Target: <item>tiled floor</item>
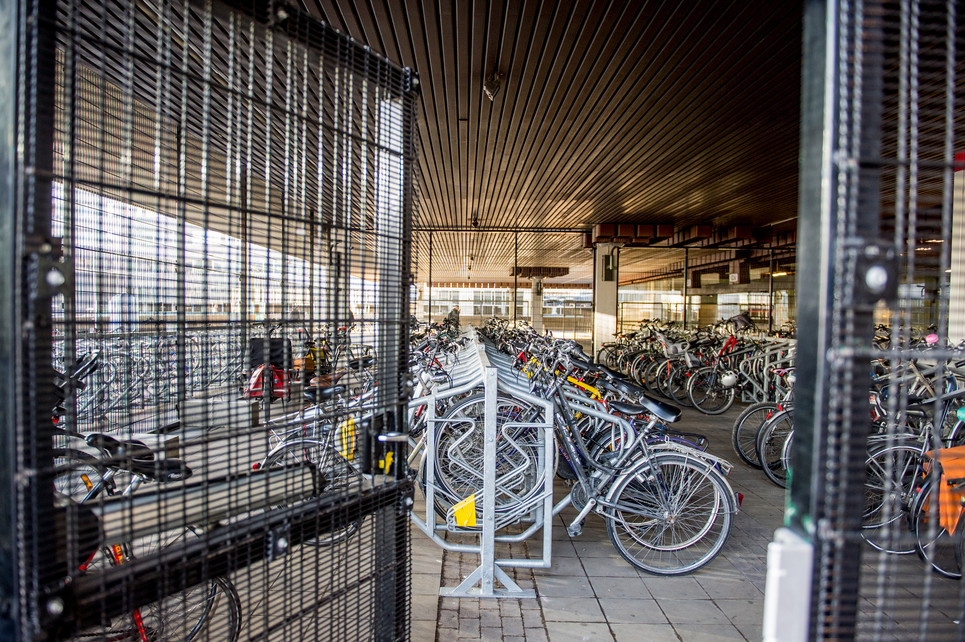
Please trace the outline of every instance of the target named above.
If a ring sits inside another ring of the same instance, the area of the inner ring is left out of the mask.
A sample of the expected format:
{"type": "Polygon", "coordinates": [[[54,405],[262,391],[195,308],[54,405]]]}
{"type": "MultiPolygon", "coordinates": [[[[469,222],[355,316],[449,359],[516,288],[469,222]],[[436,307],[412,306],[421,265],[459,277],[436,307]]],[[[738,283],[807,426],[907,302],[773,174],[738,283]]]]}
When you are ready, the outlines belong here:
{"type": "MultiPolygon", "coordinates": [[[[450,642],[461,640],[546,640],[553,642],[576,640],[686,640],[761,640],[762,630],[763,596],[766,567],[766,548],[783,519],[784,491],[769,483],[761,472],[736,464],[728,481],[745,498],[726,547],[713,562],[688,577],[660,577],[638,572],[621,558],[610,543],[602,518],[589,516],[581,536],[569,538],[565,526],[577,513],[569,507],[555,518],[551,569],[511,569],[521,588],[536,588],[536,599],[440,597],[438,588],[455,586],[480,564],[477,556],[444,552],[413,525],[413,567],[412,640],[450,642]]],[[[735,408],[718,417],[706,417],[690,409],[676,427],[705,434],[711,441],[710,450],[732,461],[736,458],[730,448],[730,428],[741,408],[735,408]]],[[[513,556],[539,556],[540,544],[537,537],[515,548],[513,556]]],[[[567,491],[558,480],[555,497],[557,502],[567,491]]]]}

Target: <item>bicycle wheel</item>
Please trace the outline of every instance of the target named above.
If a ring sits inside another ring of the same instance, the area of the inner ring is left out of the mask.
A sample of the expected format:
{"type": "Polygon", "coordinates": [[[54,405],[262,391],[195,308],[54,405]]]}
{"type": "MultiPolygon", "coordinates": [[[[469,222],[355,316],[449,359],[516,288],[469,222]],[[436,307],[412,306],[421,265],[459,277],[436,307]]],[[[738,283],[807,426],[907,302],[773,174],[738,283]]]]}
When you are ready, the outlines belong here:
{"type": "Polygon", "coordinates": [[[100,482],[105,472],[105,468],[101,465],[96,457],[86,452],[69,448],[55,448],[53,452],[54,474],[54,486],[56,492],[78,503],[84,500],[93,487],[100,482]]]}
{"type": "Polygon", "coordinates": [[[776,412],[780,407],[778,403],[766,401],[753,404],[749,406],[739,415],[732,428],[731,440],[734,451],[743,462],[755,468],[762,468],[756,452],[756,444],[758,432],[766,420],[776,412]]]}
{"type": "Polygon", "coordinates": [[[612,368],[614,367],[618,357],[623,348],[620,344],[613,344],[602,347],[597,356],[597,362],[607,367],[612,368]]]}
{"type": "Polygon", "coordinates": [[[656,379],[655,383],[658,394],[669,400],[673,399],[669,389],[671,378],[675,369],[675,364],[671,361],[667,359],[656,372],[656,379]]]}
{"type": "Polygon", "coordinates": [[[861,535],[873,547],[882,551],[898,554],[907,554],[916,551],[916,546],[907,529],[908,515],[916,484],[921,472],[920,464],[922,449],[911,445],[896,445],[878,449],[870,453],[865,462],[865,499],[861,535]]]}
{"type": "Polygon", "coordinates": [[[667,380],[667,390],[671,399],[680,406],[690,407],[691,403],[687,391],[687,385],[691,372],[684,364],[678,364],[672,371],[667,380]]]}
{"type": "MultiPolygon", "coordinates": [[[[282,445],[267,457],[262,467],[266,468],[307,463],[314,465],[327,481],[323,492],[330,493],[344,494],[362,489],[362,474],[344,457],[334,448],[325,441],[316,439],[299,439],[282,445]]],[[[361,520],[357,520],[326,534],[321,534],[316,538],[303,541],[303,545],[326,546],[346,540],[356,533],[360,528],[361,520]]]]}
{"type": "Polygon", "coordinates": [[[225,577],[215,577],[210,580],[155,603],[140,608],[137,612],[141,620],[140,625],[154,634],[149,639],[189,642],[196,639],[223,639],[232,642],[238,639],[241,627],[241,600],[233,584],[225,577]]]}
{"type": "Polygon", "coordinates": [[[774,483],[782,488],[786,488],[788,441],[793,433],[793,416],[789,408],[777,413],[768,419],[761,428],[757,437],[756,452],[766,476],[774,483]]]}
{"type": "MultiPolygon", "coordinates": [[[[109,619],[76,635],[77,639],[118,640],[161,640],[177,642],[189,642],[196,639],[222,639],[232,642],[238,639],[241,627],[241,600],[233,584],[226,577],[214,577],[145,605],[133,609],[129,613],[109,619]]],[[[84,572],[102,570],[104,566],[117,566],[157,553],[159,541],[162,547],[175,546],[199,535],[190,527],[179,531],[148,538],[140,538],[134,542],[106,546],[98,558],[83,567],[84,572]]]]}
{"type": "Polygon", "coordinates": [[[710,465],[674,453],[657,453],[640,462],[627,473],[618,478],[607,494],[607,528],[611,541],[621,556],[638,569],[658,575],[678,575],[691,572],[709,563],[720,551],[729,537],[736,508],[735,496],[725,478],[710,465]]]}
{"type": "Polygon", "coordinates": [[[643,384],[650,393],[655,394],[659,394],[659,389],[657,385],[657,380],[658,374],[662,366],[666,363],[666,359],[656,358],[644,369],[643,384]]]}
{"type": "Polygon", "coordinates": [[[644,352],[637,355],[632,364],[630,370],[631,376],[635,382],[641,385],[644,385],[645,372],[653,360],[652,354],[644,352]]]}
{"type": "Polygon", "coordinates": [[[940,523],[939,515],[940,505],[937,494],[937,486],[931,478],[923,483],[920,492],[914,500],[911,515],[911,522],[915,537],[917,551],[922,560],[927,561],[938,574],[951,579],[958,579],[962,577],[962,572],[956,556],[957,538],[962,534],[950,535],[940,523]]]}
{"type": "Polygon", "coordinates": [[[706,367],[698,370],[691,376],[688,382],[687,392],[691,402],[698,410],[706,414],[719,414],[725,412],[733,404],[735,396],[735,387],[724,388],[721,382],[722,376],[715,371],[713,367],[706,367]]]}

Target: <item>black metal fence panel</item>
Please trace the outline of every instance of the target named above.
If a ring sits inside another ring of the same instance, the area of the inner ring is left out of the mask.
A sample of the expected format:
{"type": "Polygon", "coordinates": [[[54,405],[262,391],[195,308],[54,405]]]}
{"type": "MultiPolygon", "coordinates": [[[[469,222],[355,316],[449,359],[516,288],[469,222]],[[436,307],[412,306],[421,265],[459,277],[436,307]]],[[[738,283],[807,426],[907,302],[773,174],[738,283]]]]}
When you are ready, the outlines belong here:
{"type": "Polygon", "coordinates": [[[798,237],[798,360],[788,524],[814,545],[810,637],[817,639],[962,639],[965,598],[961,576],[965,532],[960,523],[962,475],[955,473],[965,413],[958,414],[965,396],[961,315],[950,314],[949,301],[963,297],[965,283],[951,257],[963,240],[953,240],[953,231],[965,224],[965,208],[953,198],[955,147],[963,137],[963,33],[958,24],[959,2],[904,1],[892,3],[843,1],[806,5],[801,202],[798,237]]]}
{"type": "Polygon", "coordinates": [[[10,535],[12,609],[3,622],[23,638],[94,639],[405,639],[409,630],[408,515],[412,489],[401,468],[408,325],[417,78],[292,7],[281,3],[42,1],[9,10],[18,19],[18,135],[14,232],[2,236],[16,251],[16,297],[10,296],[13,354],[14,406],[6,416],[13,455],[3,474],[4,487],[14,490],[16,525],[10,535]]]}

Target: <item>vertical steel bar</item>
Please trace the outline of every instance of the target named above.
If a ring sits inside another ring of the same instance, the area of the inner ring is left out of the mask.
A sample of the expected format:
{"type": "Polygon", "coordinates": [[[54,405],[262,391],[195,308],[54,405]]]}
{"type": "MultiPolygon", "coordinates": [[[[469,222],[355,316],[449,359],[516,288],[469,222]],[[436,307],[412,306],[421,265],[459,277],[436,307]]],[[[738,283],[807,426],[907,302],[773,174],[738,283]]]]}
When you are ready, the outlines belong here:
{"type": "Polygon", "coordinates": [[[496,485],[496,445],[497,429],[496,420],[497,406],[498,374],[495,367],[487,366],[485,370],[484,426],[483,513],[483,522],[480,542],[481,550],[481,591],[483,596],[492,596],[494,592],[495,552],[495,507],[496,485]]]}
{"type": "Polygon", "coordinates": [[[774,278],[773,274],[774,270],[774,252],[771,248],[769,255],[769,267],[768,290],[769,311],[768,316],[768,332],[773,332],[774,301],[774,278]]]}
{"type": "Polygon", "coordinates": [[[513,274],[514,276],[513,295],[512,299],[513,303],[513,317],[514,326],[517,320],[518,290],[518,232],[514,232],[514,265],[513,274]]]}
{"type": "Polygon", "coordinates": [[[432,275],[433,253],[433,234],[430,230],[428,234],[429,238],[428,243],[429,247],[428,254],[428,312],[426,321],[431,324],[432,322],[432,275]]]}
{"type": "Polygon", "coordinates": [[[682,323],[685,330],[688,324],[688,294],[689,290],[688,285],[689,277],[688,279],[689,248],[685,248],[683,275],[683,308],[682,323]]]}
{"type": "MultiPolygon", "coordinates": [[[[16,544],[17,520],[15,509],[17,456],[15,427],[17,423],[16,402],[16,386],[6,385],[0,393],[0,470],[0,603],[14,605],[19,594],[17,572],[19,557],[16,544]]],[[[17,221],[16,190],[17,162],[16,149],[9,145],[0,146],[0,256],[15,257],[17,221]]],[[[0,316],[0,360],[6,372],[12,372],[18,362],[15,352],[16,338],[17,310],[15,305],[18,288],[15,269],[0,269],[0,316]]],[[[17,86],[18,2],[14,0],[0,0],[0,61],[0,85],[10,88],[17,86]]],[[[4,90],[0,95],[0,138],[13,141],[16,137],[17,113],[17,92],[4,90]]],[[[12,640],[17,638],[19,614],[16,608],[0,609],[0,639],[12,640]]]]}

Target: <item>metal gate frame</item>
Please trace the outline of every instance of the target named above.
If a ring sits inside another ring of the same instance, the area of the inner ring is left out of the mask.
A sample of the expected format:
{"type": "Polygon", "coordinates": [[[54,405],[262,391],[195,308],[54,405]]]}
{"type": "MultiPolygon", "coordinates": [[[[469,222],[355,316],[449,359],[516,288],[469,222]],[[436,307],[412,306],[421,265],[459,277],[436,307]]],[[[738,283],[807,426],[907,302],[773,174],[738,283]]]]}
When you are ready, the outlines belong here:
{"type": "MultiPolygon", "coordinates": [[[[6,262],[0,269],[0,360],[9,374],[0,397],[0,627],[0,640],[28,639],[69,634],[59,622],[66,611],[82,621],[85,601],[83,579],[70,586],[56,569],[62,568],[64,517],[54,506],[50,414],[56,399],[50,383],[55,373],[51,360],[51,299],[71,282],[66,268],[61,262],[57,240],[51,237],[54,83],[41,80],[55,68],[56,6],[55,0],[0,1],[0,54],[0,128],[5,144],[0,147],[0,254],[6,262]]],[[[271,554],[272,528],[283,519],[290,545],[346,519],[346,508],[311,500],[284,515],[267,512],[238,525],[250,531],[244,542],[228,537],[221,542],[201,542],[160,558],[152,576],[97,586],[99,597],[127,596],[113,601],[119,607],[137,602],[140,588],[148,600],[160,583],[176,592],[184,582],[241,561],[255,562],[271,554]]],[[[356,498],[353,510],[383,516],[393,525],[380,528],[375,543],[381,566],[374,593],[380,621],[379,639],[404,639],[408,631],[408,528],[400,536],[397,525],[407,526],[413,485],[399,468],[394,482],[356,498]]],[[[397,352],[397,358],[384,358],[379,365],[382,409],[363,436],[365,462],[371,466],[372,451],[380,433],[404,430],[404,390],[409,274],[385,258],[376,270],[395,290],[379,300],[399,321],[378,337],[384,356],[397,352]]],[[[418,79],[410,69],[398,70],[406,79],[403,141],[404,179],[401,188],[404,228],[392,237],[392,255],[405,265],[410,262],[415,160],[415,101],[410,98],[418,91],[418,79]]],[[[229,3],[244,11],[299,17],[289,34],[307,38],[331,38],[333,33],[305,15],[278,3],[229,3]]],[[[363,57],[373,55],[357,43],[349,44],[363,57]]]]}
{"type": "MultiPolygon", "coordinates": [[[[784,528],[769,549],[764,639],[853,639],[858,633],[860,571],[863,541],[861,536],[868,429],[868,392],[871,382],[869,363],[874,356],[874,310],[880,303],[893,310],[900,305],[898,287],[902,271],[896,242],[885,241],[881,231],[882,168],[894,161],[900,191],[903,166],[919,160],[903,158],[900,143],[897,160],[882,157],[885,46],[886,32],[896,26],[888,24],[884,3],[855,0],[820,0],[805,2],[804,29],[797,285],[798,317],[798,352],[795,394],[795,435],[784,528]]],[[[954,87],[949,88],[941,167],[931,171],[944,172],[943,231],[949,240],[950,200],[954,131],[949,123],[954,104],[954,87]]],[[[946,276],[938,316],[939,338],[944,342],[948,320],[946,276]]],[[[891,348],[891,358],[914,358],[907,349],[891,348]]],[[[911,16],[917,9],[917,2],[902,2],[902,11],[911,16]]],[[[938,350],[934,358],[949,358],[950,351],[938,350]]],[[[948,14],[954,24],[954,3],[947,3],[948,14]]],[[[897,196],[896,219],[900,214],[901,196],[897,196]]]]}

